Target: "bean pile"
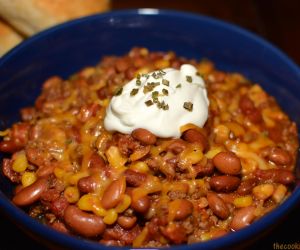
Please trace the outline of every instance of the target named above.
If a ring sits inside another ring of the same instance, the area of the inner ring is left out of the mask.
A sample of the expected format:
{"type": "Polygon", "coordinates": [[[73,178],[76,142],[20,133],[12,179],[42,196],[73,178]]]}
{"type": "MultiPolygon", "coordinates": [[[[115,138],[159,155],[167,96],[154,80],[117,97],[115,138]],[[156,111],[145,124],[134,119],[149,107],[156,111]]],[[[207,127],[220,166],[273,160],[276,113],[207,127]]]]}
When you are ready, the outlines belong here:
{"type": "Polygon", "coordinates": [[[236,73],[226,73],[215,69],[212,62],[205,60],[199,62],[179,57],[173,52],[150,52],[145,48],[133,48],[128,54],[119,57],[107,56],[95,67],[87,67],[65,80],[55,75],[44,82],[41,93],[34,106],[21,109],[21,120],[0,134],[4,138],[0,143],[0,151],[11,154],[10,158],[3,158],[2,171],[17,186],[11,201],[16,205],[28,209],[29,215],[63,233],[85,237],[105,245],[143,247],[156,247],[199,242],[213,239],[246,227],[282,203],[291,194],[295,181],[294,171],[298,148],[297,127],[279,107],[274,99],[260,87],[236,73]],[[106,109],[111,98],[120,87],[137,75],[168,67],[179,68],[184,62],[194,65],[205,81],[210,102],[208,120],[203,129],[190,124],[183,127],[181,139],[163,139],[142,128],[134,130],[131,134],[110,133],[102,127],[106,109]]]}

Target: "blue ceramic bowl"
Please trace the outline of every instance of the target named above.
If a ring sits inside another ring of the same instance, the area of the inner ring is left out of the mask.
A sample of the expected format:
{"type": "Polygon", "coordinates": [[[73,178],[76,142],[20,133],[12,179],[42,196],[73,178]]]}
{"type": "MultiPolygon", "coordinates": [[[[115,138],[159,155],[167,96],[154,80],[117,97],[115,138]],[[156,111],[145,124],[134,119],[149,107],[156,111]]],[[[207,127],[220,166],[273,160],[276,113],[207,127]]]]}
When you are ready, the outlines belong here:
{"type": "MultiPolygon", "coordinates": [[[[175,51],[178,55],[199,59],[205,57],[215,62],[218,68],[225,70],[241,72],[255,82],[259,82],[270,94],[275,96],[282,107],[299,126],[300,122],[300,69],[287,56],[264,40],[238,27],[206,17],[185,13],[171,11],[150,9],[119,11],[84,18],[63,24],[43,32],[29,39],[10,52],[0,60],[0,120],[2,129],[18,119],[18,111],[21,107],[33,104],[40,91],[41,83],[48,77],[55,75],[66,77],[85,66],[96,64],[102,56],[113,54],[120,55],[127,52],[134,46],[144,46],[152,50],[175,51]]],[[[94,249],[114,249],[111,247],[105,247],[93,242],[76,238],[59,233],[39,223],[28,216],[20,209],[14,206],[9,200],[13,186],[1,175],[0,184],[0,209],[12,220],[32,235],[48,244],[59,245],[64,248],[89,250],[94,249]]],[[[244,229],[221,238],[203,243],[174,247],[174,249],[215,249],[240,245],[248,242],[263,231],[267,230],[288,212],[297,202],[300,198],[300,190],[299,185],[284,203],[272,212],[244,229]]]]}

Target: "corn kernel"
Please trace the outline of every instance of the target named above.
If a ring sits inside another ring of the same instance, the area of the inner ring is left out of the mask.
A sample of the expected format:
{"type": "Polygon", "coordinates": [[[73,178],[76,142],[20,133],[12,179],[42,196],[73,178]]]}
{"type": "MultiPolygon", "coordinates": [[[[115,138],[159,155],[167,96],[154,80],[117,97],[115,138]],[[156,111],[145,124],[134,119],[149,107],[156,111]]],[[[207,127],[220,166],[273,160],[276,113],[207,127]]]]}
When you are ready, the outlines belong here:
{"type": "Polygon", "coordinates": [[[271,196],[273,194],[274,190],[274,186],[272,184],[268,184],[262,184],[255,187],[254,187],[252,191],[255,197],[261,200],[265,200],[271,196]]]}
{"type": "Polygon", "coordinates": [[[149,172],[149,168],[147,164],[146,163],[142,161],[137,161],[139,162],[136,162],[132,164],[131,164],[129,168],[133,170],[137,170],[135,171],[143,173],[147,173],[149,172]]]}
{"type": "Polygon", "coordinates": [[[129,157],[131,161],[132,162],[136,161],[142,158],[149,153],[150,149],[150,146],[145,146],[147,147],[142,147],[138,148],[135,150],[134,151],[129,157]]]}
{"type": "Polygon", "coordinates": [[[107,210],[106,210],[99,205],[94,205],[92,209],[92,210],[97,216],[104,217],[107,215],[107,210]]]}
{"type": "Polygon", "coordinates": [[[170,66],[170,62],[167,60],[162,59],[155,62],[155,67],[158,68],[168,68],[170,66]]]}
{"type": "Polygon", "coordinates": [[[25,171],[22,176],[21,178],[22,186],[25,187],[29,186],[34,183],[37,179],[36,173],[35,172],[31,172],[25,171]]]}
{"type": "Polygon", "coordinates": [[[287,187],[285,185],[281,184],[275,189],[275,190],[272,196],[273,200],[277,202],[278,203],[280,203],[284,198],[287,191],[287,187]]]}
{"type": "Polygon", "coordinates": [[[212,149],[208,151],[205,155],[208,159],[212,159],[214,156],[223,151],[224,150],[220,147],[213,147],[212,149]]]}
{"type": "Polygon", "coordinates": [[[240,123],[234,122],[228,122],[226,123],[225,124],[225,125],[229,130],[233,132],[236,137],[243,136],[245,134],[245,130],[244,127],[239,124],[240,123]]]}
{"type": "Polygon", "coordinates": [[[144,227],[142,231],[133,241],[132,245],[134,248],[141,247],[145,241],[147,237],[148,233],[148,228],[146,227],[144,227]]]}
{"type": "Polygon", "coordinates": [[[3,137],[9,134],[9,129],[7,129],[3,131],[0,131],[0,137],[3,137]]]}
{"type": "Polygon", "coordinates": [[[55,167],[54,170],[54,175],[59,179],[61,179],[65,176],[66,172],[65,170],[59,167],[55,167]]]}
{"type": "Polygon", "coordinates": [[[117,205],[115,209],[117,213],[121,213],[123,212],[130,206],[131,202],[131,197],[128,195],[124,194],[123,197],[123,198],[119,204],[117,205]]]}
{"type": "Polygon", "coordinates": [[[89,173],[86,171],[82,171],[75,173],[68,177],[68,179],[67,179],[69,184],[72,185],[77,185],[77,183],[81,178],[89,176],[89,173]]]}
{"type": "Polygon", "coordinates": [[[96,71],[94,67],[88,67],[84,68],[84,69],[80,71],[79,75],[82,76],[83,76],[87,78],[95,73],[95,71],[96,71]]]}
{"type": "Polygon", "coordinates": [[[214,133],[216,136],[214,140],[217,143],[222,143],[226,141],[229,137],[230,130],[224,125],[221,124],[219,125],[215,128],[214,129],[214,133]]]}
{"type": "Polygon", "coordinates": [[[120,151],[118,147],[115,146],[111,146],[105,153],[108,160],[108,161],[113,168],[123,168],[126,162],[127,162],[127,158],[126,158],[122,156],[120,151]]]}
{"type": "Polygon", "coordinates": [[[182,133],[190,129],[194,129],[200,131],[201,133],[202,128],[199,127],[191,123],[188,123],[184,125],[179,128],[181,134],[184,134],[182,133]]]}
{"type": "Polygon", "coordinates": [[[20,173],[25,171],[27,169],[28,165],[28,163],[25,152],[23,151],[19,151],[21,152],[16,153],[16,155],[12,165],[12,169],[16,172],[20,173]]]}
{"type": "Polygon", "coordinates": [[[195,164],[200,161],[203,157],[202,149],[200,145],[196,144],[195,144],[190,148],[188,148],[181,153],[180,156],[180,160],[184,162],[189,162],[187,163],[195,164]]]}
{"type": "Polygon", "coordinates": [[[212,234],[209,232],[205,232],[207,233],[203,233],[201,236],[201,240],[203,241],[206,241],[212,239],[212,234]]]}
{"type": "Polygon", "coordinates": [[[94,195],[90,194],[86,194],[82,196],[77,203],[77,205],[81,210],[88,211],[93,211],[93,206],[94,208],[95,204],[100,203],[98,198],[94,195]]]}
{"type": "Polygon", "coordinates": [[[116,219],[117,221],[118,215],[115,209],[109,209],[107,212],[106,216],[103,218],[103,222],[106,224],[110,225],[114,223],[115,223],[116,219]]]}
{"type": "Polygon", "coordinates": [[[207,60],[204,60],[200,62],[197,67],[198,72],[202,75],[205,75],[211,72],[211,70],[212,72],[214,68],[214,64],[211,62],[207,60]]]}
{"type": "Polygon", "coordinates": [[[152,71],[150,67],[144,66],[146,67],[142,67],[137,70],[134,72],[134,76],[137,77],[137,75],[141,74],[139,75],[146,74],[152,71]]]}
{"type": "Polygon", "coordinates": [[[167,191],[177,191],[185,193],[188,193],[189,189],[189,187],[187,183],[179,182],[175,182],[171,183],[164,183],[165,189],[167,189],[167,191]]]}
{"type": "Polygon", "coordinates": [[[238,197],[234,199],[233,204],[238,208],[247,207],[251,205],[252,205],[253,201],[252,196],[248,195],[245,196],[239,197],[238,197]]]}
{"type": "Polygon", "coordinates": [[[148,176],[148,179],[147,177],[146,181],[142,187],[143,188],[138,188],[142,190],[142,192],[146,192],[148,194],[158,192],[162,190],[162,186],[161,182],[158,177],[154,176],[148,176]]]}
{"type": "Polygon", "coordinates": [[[80,194],[78,188],[73,186],[69,186],[65,189],[64,194],[65,197],[69,203],[74,203],[78,201],[80,197],[80,194]]]}

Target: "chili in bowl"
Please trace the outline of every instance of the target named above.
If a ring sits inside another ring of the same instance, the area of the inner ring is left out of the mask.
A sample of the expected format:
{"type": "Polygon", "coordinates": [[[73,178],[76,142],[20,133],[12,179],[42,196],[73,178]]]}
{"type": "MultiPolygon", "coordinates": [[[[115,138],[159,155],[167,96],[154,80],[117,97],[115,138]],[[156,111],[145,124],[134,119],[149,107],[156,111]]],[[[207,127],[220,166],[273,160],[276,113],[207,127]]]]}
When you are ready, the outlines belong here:
{"type": "Polygon", "coordinates": [[[21,120],[1,132],[0,151],[6,153],[2,166],[3,174],[16,185],[11,199],[14,204],[25,209],[31,217],[64,234],[91,240],[103,245],[112,246],[146,247],[151,248],[205,242],[227,235],[234,235],[261,220],[287,200],[292,193],[296,183],[295,171],[298,147],[297,129],[296,125],[262,86],[249,80],[242,74],[217,69],[212,61],[181,56],[172,50],[167,51],[155,50],[144,47],[134,47],[123,55],[105,54],[97,65],[83,68],[69,77],[53,76],[44,81],[41,92],[33,105],[21,108],[21,120]]]}

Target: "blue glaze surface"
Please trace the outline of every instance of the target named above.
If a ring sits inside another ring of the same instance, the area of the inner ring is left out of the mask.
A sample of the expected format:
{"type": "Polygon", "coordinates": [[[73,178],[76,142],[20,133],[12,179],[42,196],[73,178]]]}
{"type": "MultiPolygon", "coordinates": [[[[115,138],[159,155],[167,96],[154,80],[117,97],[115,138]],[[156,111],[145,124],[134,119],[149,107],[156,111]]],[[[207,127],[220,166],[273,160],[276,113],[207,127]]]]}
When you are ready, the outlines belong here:
{"type": "MultiPolygon", "coordinates": [[[[253,81],[261,84],[271,95],[275,96],[279,103],[290,116],[300,126],[300,69],[288,57],[264,40],[240,28],[217,20],[202,16],[180,12],[161,10],[128,10],[108,13],[80,19],[47,30],[29,39],[0,59],[0,130],[6,127],[19,119],[18,112],[21,107],[33,105],[35,99],[38,95],[43,81],[53,75],[59,75],[65,78],[85,66],[94,65],[105,55],[121,55],[127,52],[134,46],[143,46],[152,50],[175,51],[178,55],[198,59],[205,57],[215,62],[217,67],[223,70],[241,72],[253,81]]],[[[113,247],[105,247],[95,243],[61,234],[33,220],[22,211],[11,204],[9,198],[13,187],[1,174],[0,179],[0,209],[16,223],[40,238],[73,249],[113,249],[113,247]]],[[[172,247],[176,249],[216,249],[244,243],[273,225],[291,209],[300,200],[300,190],[299,185],[282,205],[247,228],[221,238],[203,243],[172,247]]],[[[299,169],[299,161],[297,167],[299,169]]]]}

